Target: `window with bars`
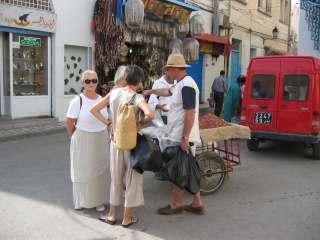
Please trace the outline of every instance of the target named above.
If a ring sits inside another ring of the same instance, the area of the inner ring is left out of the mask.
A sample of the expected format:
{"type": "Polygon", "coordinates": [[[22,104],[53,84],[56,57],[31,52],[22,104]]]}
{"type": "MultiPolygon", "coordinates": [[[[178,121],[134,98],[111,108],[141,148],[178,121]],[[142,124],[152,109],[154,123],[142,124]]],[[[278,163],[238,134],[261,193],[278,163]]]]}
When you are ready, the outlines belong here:
{"type": "Polygon", "coordinates": [[[54,10],[53,5],[51,0],[0,0],[0,3],[23,7],[32,8],[47,11],[54,12],[54,10]]]}
{"type": "Polygon", "coordinates": [[[258,0],[258,9],[261,11],[265,12],[269,14],[271,14],[272,2],[272,0],[258,0]]]}

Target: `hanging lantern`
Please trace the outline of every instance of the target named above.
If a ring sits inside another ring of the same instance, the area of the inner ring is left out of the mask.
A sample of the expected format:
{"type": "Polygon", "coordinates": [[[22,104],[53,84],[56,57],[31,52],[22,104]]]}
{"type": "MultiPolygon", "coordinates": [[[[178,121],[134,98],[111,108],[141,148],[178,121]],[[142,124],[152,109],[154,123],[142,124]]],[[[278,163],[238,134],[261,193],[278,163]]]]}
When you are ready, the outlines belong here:
{"type": "Polygon", "coordinates": [[[192,38],[186,38],[183,42],[183,53],[186,61],[190,64],[197,62],[199,58],[199,43],[196,39],[192,38]]]}
{"type": "Polygon", "coordinates": [[[204,22],[203,17],[199,14],[195,14],[195,15],[191,17],[189,21],[190,27],[190,31],[192,35],[199,35],[203,34],[204,30],[204,22]]]}
{"type": "Polygon", "coordinates": [[[137,28],[142,26],[144,18],[144,5],[142,1],[140,0],[128,0],[125,5],[125,19],[126,25],[130,28],[137,28]]]}
{"type": "Polygon", "coordinates": [[[177,33],[187,34],[189,31],[189,22],[187,21],[184,23],[179,25],[177,31],[179,32],[177,33]]]}
{"type": "Polygon", "coordinates": [[[170,54],[182,54],[183,52],[182,46],[183,44],[181,40],[176,38],[174,39],[172,39],[169,44],[169,48],[170,54]]]}

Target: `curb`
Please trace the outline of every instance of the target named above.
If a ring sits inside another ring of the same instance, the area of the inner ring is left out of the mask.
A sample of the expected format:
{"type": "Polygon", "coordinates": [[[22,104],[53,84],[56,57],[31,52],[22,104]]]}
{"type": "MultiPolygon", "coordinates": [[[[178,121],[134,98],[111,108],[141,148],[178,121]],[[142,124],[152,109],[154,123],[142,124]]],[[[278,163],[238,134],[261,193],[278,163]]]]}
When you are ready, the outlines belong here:
{"type": "Polygon", "coordinates": [[[32,138],[32,137],[48,135],[65,132],[66,131],[64,126],[48,129],[41,129],[37,131],[24,132],[20,132],[16,134],[5,136],[0,136],[0,143],[11,142],[9,141],[21,140],[27,138],[32,138]]]}

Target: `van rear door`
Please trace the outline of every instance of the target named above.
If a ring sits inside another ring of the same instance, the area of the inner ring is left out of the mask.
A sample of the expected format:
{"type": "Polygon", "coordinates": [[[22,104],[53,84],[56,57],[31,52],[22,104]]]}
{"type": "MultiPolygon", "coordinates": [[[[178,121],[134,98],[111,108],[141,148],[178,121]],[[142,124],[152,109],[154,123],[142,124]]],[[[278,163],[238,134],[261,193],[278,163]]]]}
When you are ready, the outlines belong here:
{"type": "Polygon", "coordinates": [[[266,131],[270,132],[276,131],[277,107],[277,98],[279,83],[278,79],[280,72],[280,59],[274,58],[258,58],[252,60],[251,66],[248,73],[248,78],[249,80],[247,84],[249,85],[246,94],[248,95],[246,104],[247,112],[247,120],[251,129],[251,130],[266,131]]]}
{"type": "Polygon", "coordinates": [[[282,59],[281,64],[280,85],[278,119],[277,126],[278,132],[281,132],[297,134],[310,134],[312,130],[312,115],[313,111],[312,106],[312,96],[315,96],[316,92],[314,90],[315,66],[312,59],[305,58],[288,58],[286,59],[282,59]]]}

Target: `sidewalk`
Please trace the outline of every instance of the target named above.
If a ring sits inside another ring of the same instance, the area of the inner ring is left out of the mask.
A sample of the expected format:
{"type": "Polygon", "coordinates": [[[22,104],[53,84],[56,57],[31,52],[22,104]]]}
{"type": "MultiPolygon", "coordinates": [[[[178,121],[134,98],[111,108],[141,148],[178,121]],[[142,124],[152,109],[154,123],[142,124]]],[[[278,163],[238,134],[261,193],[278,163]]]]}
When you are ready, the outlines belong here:
{"type": "Polygon", "coordinates": [[[12,120],[4,117],[0,117],[0,143],[33,136],[44,135],[51,133],[55,133],[65,131],[64,122],[59,122],[53,118],[27,118],[12,120]]]}

